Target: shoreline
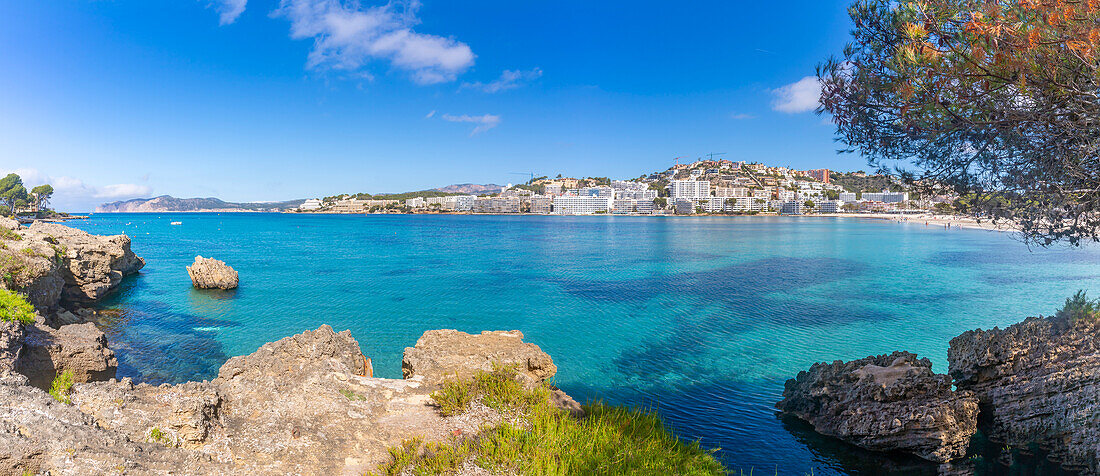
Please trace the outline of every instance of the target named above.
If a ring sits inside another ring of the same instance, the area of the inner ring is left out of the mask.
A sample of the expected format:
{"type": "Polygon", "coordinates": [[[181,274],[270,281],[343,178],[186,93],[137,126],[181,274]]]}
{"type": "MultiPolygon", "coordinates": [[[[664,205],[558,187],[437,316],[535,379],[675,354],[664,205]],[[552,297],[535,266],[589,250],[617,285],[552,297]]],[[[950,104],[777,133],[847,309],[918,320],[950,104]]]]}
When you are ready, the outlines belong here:
{"type": "MultiPolygon", "coordinates": [[[[99,212],[92,215],[113,215],[136,214],[146,215],[159,214],[201,214],[244,213],[294,215],[353,216],[381,216],[394,215],[417,216],[421,215],[436,216],[507,216],[530,217],[616,217],[647,218],[764,218],[787,217],[810,218],[851,218],[892,221],[898,223],[924,224],[929,227],[958,228],[1004,232],[1013,232],[1017,230],[1005,222],[995,224],[990,221],[955,215],[937,215],[929,213],[911,214],[863,213],[809,214],[800,215],[756,214],[728,215],[724,214],[695,214],[687,215],[665,214],[658,215],[636,214],[611,214],[567,215],[520,213],[472,213],[468,212],[448,213],[351,213],[329,212],[279,212],[238,210],[234,211],[220,210],[203,210],[205,211],[113,212],[99,212]]],[[[91,216],[87,216],[73,219],[85,219],[91,216]]]]}

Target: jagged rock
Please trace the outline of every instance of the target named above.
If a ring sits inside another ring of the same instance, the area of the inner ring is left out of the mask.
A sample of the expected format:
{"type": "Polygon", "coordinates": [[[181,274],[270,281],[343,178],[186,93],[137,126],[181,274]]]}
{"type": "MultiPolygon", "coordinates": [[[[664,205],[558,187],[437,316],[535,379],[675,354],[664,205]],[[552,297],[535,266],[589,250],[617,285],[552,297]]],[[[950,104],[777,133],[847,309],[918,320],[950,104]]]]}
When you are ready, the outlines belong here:
{"type": "Polygon", "coordinates": [[[22,324],[15,322],[0,321],[0,377],[15,371],[17,361],[21,354],[22,349],[25,336],[25,330],[22,324]]]}
{"type": "Polygon", "coordinates": [[[35,222],[25,231],[29,235],[44,235],[57,246],[62,256],[61,276],[65,283],[62,295],[62,300],[74,303],[84,303],[98,300],[118,286],[124,276],[138,272],[144,265],[144,260],[133,253],[130,248],[130,238],[124,235],[106,236],[91,235],[86,232],[58,224],[35,222]]]}
{"type": "Polygon", "coordinates": [[[991,422],[987,432],[991,439],[1011,446],[1025,448],[1035,443],[1050,451],[1049,457],[1070,468],[1082,470],[1088,474],[1100,473],[1100,319],[1069,322],[1053,318],[1031,318],[1004,329],[969,331],[953,339],[948,352],[949,371],[959,389],[973,391],[979,398],[983,415],[988,415],[991,422]]]}
{"type": "Polygon", "coordinates": [[[23,294],[29,303],[34,306],[43,314],[50,312],[58,307],[65,281],[61,276],[61,261],[58,257],[57,245],[49,242],[47,236],[30,233],[22,229],[15,233],[20,236],[19,240],[0,240],[0,274],[4,277],[0,282],[0,286],[23,294]]]}
{"type": "MultiPolygon", "coordinates": [[[[458,434],[474,436],[484,425],[502,422],[502,415],[489,411],[473,411],[459,416],[441,417],[430,396],[435,387],[424,384],[421,376],[400,380],[365,377],[366,360],[348,331],[337,333],[327,325],[265,345],[251,355],[230,358],[214,381],[155,386],[133,384],[128,380],[76,384],[71,393],[72,406],[55,403],[43,391],[27,386],[0,385],[0,473],[45,472],[52,474],[100,474],[112,472],[174,474],[362,474],[391,459],[387,449],[414,437],[429,441],[445,441],[458,434]],[[154,428],[161,437],[153,442],[154,428]]],[[[551,397],[568,406],[573,400],[559,390],[551,397]]]]}
{"type": "Polygon", "coordinates": [[[402,365],[403,375],[407,378],[420,375],[426,384],[437,385],[450,378],[466,379],[471,377],[478,371],[491,371],[495,365],[516,365],[519,375],[529,384],[539,383],[555,375],[557,369],[549,355],[542,351],[537,345],[523,342],[523,334],[519,331],[486,331],[477,336],[454,330],[432,330],[424,333],[414,346],[405,349],[402,365]]]}
{"type": "Polygon", "coordinates": [[[68,325],[55,329],[37,323],[26,327],[23,352],[16,364],[16,371],[28,377],[30,385],[47,390],[57,374],[66,370],[73,372],[73,382],[87,382],[114,378],[118,363],[113,352],[108,348],[105,335],[92,323],[68,325]]]}
{"type": "Polygon", "coordinates": [[[10,218],[4,217],[0,217],[0,228],[10,230],[16,230],[20,228],[18,221],[10,218]]]}
{"type": "Polygon", "coordinates": [[[28,386],[0,385],[0,475],[42,474],[177,474],[196,475],[233,473],[231,466],[214,460],[207,454],[169,448],[161,443],[149,443],[131,439],[119,431],[98,425],[93,417],[80,411],[77,407],[57,402],[42,390],[28,386]]]}
{"type": "Polygon", "coordinates": [[[222,400],[215,386],[208,382],[189,382],[185,384],[152,386],[145,384],[134,385],[128,378],[121,381],[98,382],[78,384],[73,387],[71,401],[83,412],[94,417],[100,426],[118,431],[135,441],[146,440],[153,428],[162,431],[173,445],[195,448],[202,444],[220,424],[219,408],[222,400]]]}
{"type": "Polygon", "coordinates": [[[56,310],[63,301],[70,303],[85,303],[97,300],[115,288],[125,276],[138,271],[145,263],[130,250],[130,239],[123,235],[104,237],[94,235],[58,224],[36,222],[28,228],[19,228],[14,232],[20,236],[20,240],[4,240],[0,249],[0,266],[9,278],[0,283],[3,287],[22,293],[44,316],[56,310]]]}
{"type": "Polygon", "coordinates": [[[201,256],[196,256],[194,263],[186,268],[194,286],[201,289],[220,289],[225,290],[237,288],[239,284],[239,279],[237,271],[222,261],[211,258],[204,258],[201,256]]]}
{"type": "Polygon", "coordinates": [[[949,376],[932,373],[930,361],[905,351],[848,362],[818,363],[787,382],[778,409],[807,421],[817,432],[837,438],[866,449],[878,451],[905,451],[934,462],[947,462],[964,456],[971,436],[977,431],[978,400],[970,391],[953,392],[949,376]]]}

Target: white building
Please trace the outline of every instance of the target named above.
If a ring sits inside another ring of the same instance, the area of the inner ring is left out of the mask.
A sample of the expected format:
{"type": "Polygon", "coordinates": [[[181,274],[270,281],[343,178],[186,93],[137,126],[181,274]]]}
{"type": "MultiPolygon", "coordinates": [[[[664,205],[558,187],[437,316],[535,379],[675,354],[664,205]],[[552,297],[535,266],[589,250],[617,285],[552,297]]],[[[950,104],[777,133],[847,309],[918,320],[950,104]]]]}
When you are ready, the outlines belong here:
{"type": "Polygon", "coordinates": [[[535,214],[548,214],[552,212],[553,199],[549,196],[536,196],[531,198],[530,207],[530,213],[535,214]]]}
{"type": "Polygon", "coordinates": [[[616,190],[614,198],[618,200],[619,199],[646,200],[652,201],[653,199],[657,198],[658,194],[657,190],[644,189],[642,190],[616,190]]]}
{"type": "Polygon", "coordinates": [[[317,210],[321,208],[323,204],[320,199],[308,199],[298,207],[301,210],[317,210]]]}
{"type": "Polygon", "coordinates": [[[840,201],[845,202],[853,202],[857,201],[856,193],[850,192],[841,192],[838,197],[840,201]]]}
{"type": "Polygon", "coordinates": [[[405,205],[410,208],[421,208],[426,207],[426,200],[422,197],[416,197],[405,200],[405,205]]]}
{"type": "Polygon", "coordinates": [[[908,192],[891,192],[885,189],[882,193],[872,192],[866,192],[862,194],[862,201],[871,201],[887,203],[898,203],[908,201],[908,192]]]}
{"type": "Polygon", "coordinates": [[[682,198],[689,199],[695,199],[708,198],[710,195],[710,183],[707,181],[691,180],[674,180],[670,182],[670,194],[671,198],[676,199],[682,198]]]}
{"type": "Polygon", "coordinates": [[[649,189],[648,184],[640,182],[626,181],[611,181],[611,188],[617,191],[643,191],[649,189]]]}
{"type": "Polygon", "coordinates": [[[791,201],[787,201],[783,203],[780,209],[780,213],[786,215],[799,215],[803,214],[803,202],[793,200],[791,201]]]}
{"type": "Polygon", "coordinates": [[[844,202],[840,200],[827,200],[817,204],[817,208],[819,213],[839,213],[844,202]]]}
{"type": "Polygon", "coordinates": [[[553,214],[558,215],[588,215],[609,212],[613,205],[611,197],[587,196],[564,195],[553,198],[553,214]]]}

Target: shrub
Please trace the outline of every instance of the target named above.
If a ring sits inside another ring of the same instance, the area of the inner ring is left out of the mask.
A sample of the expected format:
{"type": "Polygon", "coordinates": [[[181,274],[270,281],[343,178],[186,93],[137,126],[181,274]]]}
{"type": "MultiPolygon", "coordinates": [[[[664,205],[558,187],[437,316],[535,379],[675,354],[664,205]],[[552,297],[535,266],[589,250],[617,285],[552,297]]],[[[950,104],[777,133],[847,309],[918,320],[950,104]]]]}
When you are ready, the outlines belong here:
{"type": "Polygon", "coordinates": [[[718,475],[727,473],[711,451],[701,448],[698,442],[685,443],[667,430],[657,415],[645,410],[608,406],[598,403],[585,406],[585,417],[578,418],[549,404],[550,389],[544,385],[531,389],[524,388],[516,379],[514,369],[499,368],[491,372],[480,372],[467,381],[450,381],[432,395],[443,414],[461,414],[475,401],[508,415],[506,422],[493,427],[483,427],[477,436],[469,438],[456,437],[446,442],[423,442],[413,439],[389,450],[392,461],[377,468],[384,475],[413,474],[454,474],[469,461],[493,473],[522,474],[683,474],[718,475]]]}
{"type": "Polygon", "coordinates": [[[22,295],[8,290],[0,289],[0,321],[17,322],[27,325],[33,323],[35,319],[35,309],[22,295]]]}
{"type": "Polygon", "coordinates": [[[17,234],[15,231],[5,228],[0,228],[0,240],[18,241],[22,239],[21,235],[17,234]]]}
{"type": "Polygon", "coordinates": [[[65,370],[56,376],[51,385],[49,393],[53,398],[59,402],[67,404],[71,404],[70,396],[73,383],[73,373],[69,370],[65,370]]]}
{"type": "Polygon", "coordinates": [[[1084,320],[1089,320],[1096,319],[1100,314],[1100,299],[1089,300],[1084,290],[1080,290],[1072,297],[1067,299],[1064,306],[1056,312],[1055,317],[1059,320],[1072,323],[1084,320]]]}

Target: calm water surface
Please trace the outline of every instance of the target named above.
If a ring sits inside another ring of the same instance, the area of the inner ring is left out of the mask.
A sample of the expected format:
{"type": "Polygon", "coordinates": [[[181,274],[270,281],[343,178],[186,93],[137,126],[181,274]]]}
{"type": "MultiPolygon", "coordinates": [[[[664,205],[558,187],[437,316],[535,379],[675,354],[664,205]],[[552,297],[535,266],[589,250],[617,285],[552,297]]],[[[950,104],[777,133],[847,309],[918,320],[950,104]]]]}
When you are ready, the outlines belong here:
{"type": "Polygon", "coordinates": [[[658,410],[678,433],[715,449],[731,468],[786,474],[872,474],[884,468],[930,470],[907,458],[878,459],[814,435],[801,424],[778,419],[773,409],[785,381],[814,362],[857,358],[903,349],[931,358],[937,371],[945,372],[948,340],[967,329],[1009,325],[1031,315],[1050,314],[1071,294],[1081,288],[1100,291],[1100,254],[1094,249],[1030,250],[1008,234],[856,219],[429,216],[341,216],[250,214],[99,215],[69,224],[96,234],[126,233],[148,265],[104,304],[123,311],[106,325],[120,362],[119,375],[155,383],[213,378],[227,357],[251,353],[261,344],[328,323],[338,330],[350,329],[373,362],[378,376],[400,378],[401,355],[426,329],[453,328],[468,332],[517,328],[551,355],[559,368],[556,384],[578,399],[649,406],[658,410]],[[231,292],[193,291],[185,268],[197,254],[225,260],[241,272],[241,289],[231,292]]]}

